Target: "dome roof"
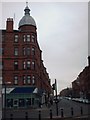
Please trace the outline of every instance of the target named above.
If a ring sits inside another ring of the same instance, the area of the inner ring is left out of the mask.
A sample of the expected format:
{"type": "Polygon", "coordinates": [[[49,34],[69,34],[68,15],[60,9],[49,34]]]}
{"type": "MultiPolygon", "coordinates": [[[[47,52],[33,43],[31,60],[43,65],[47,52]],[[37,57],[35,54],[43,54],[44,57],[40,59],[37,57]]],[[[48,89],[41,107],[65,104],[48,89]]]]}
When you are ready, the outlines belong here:
{"type": "Polygon", "coordinates": [[[24,25],[31,25],[36,26],[35,20],[34,20],[32,16],[30,16],[30,10],[28,6],[27,5],[24,11],[25,11],[25,14],[22,18],[19,23],[19,27],[23,26],[24,25]]]}

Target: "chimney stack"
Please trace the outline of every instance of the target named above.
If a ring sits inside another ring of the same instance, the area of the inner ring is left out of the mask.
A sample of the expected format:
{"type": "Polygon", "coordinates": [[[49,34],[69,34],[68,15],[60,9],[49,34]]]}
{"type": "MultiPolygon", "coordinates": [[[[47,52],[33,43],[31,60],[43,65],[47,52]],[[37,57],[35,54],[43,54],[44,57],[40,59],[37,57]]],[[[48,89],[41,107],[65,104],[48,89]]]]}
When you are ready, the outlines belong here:
{"type": "Polygon", "coordinates": [[[90,56],[88,56],[88,65],[90,68],[90,56]]]}
{"type": "Polygon", "coordinates": [[[12,32],[13,30],[13,18],[7,18],[6,25],[6,31],[8,32],[12,32]]]}

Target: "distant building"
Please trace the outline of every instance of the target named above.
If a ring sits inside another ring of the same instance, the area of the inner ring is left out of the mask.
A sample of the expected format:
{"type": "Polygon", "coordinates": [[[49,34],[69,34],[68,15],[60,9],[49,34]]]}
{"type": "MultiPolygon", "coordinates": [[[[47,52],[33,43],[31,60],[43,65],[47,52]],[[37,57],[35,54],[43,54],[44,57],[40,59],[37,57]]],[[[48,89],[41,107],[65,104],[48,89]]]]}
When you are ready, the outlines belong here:
{"type": "Polygon", "coordinates": [[[78,76],[76,80],[72,82],[73,96],[74,97],[81,97],[85,98],[90,99],[90,55],[88,58],[88,66],[86,66],[83,70],[78,76]]]}
{"type": "Polygon", "coordinates": [[[60,93],[60,96],[63,97],[71,97],[72,95],[72,88],[65,88],[67,89],[63,89],[60,93]]]}
{"type": "Polygon", "coordinates": [[[2,32],[2,72],[3,96],[5,99],[5,93],[6,95],[6,107],[9,108],[24,108],[37,107],[39,104],[39,102],[44,102],[49,98],[49,94],[50,96],[52,90],[50,81],[49,76],[43,63],[42,56],[42,52],[40,49],[37,39],[37,29],[35,20],[30,15],[30,10],[28,6],[28,5],[24,8],[25,14],[19,22],[18,30],[14,30],[13,26],[14,22],[12,18],[8,18],[6,22],[6,28],[5,30],[1,30],[2,32]],[[5,91],[5,87],[6,89],[6,94],[5,91]]]}

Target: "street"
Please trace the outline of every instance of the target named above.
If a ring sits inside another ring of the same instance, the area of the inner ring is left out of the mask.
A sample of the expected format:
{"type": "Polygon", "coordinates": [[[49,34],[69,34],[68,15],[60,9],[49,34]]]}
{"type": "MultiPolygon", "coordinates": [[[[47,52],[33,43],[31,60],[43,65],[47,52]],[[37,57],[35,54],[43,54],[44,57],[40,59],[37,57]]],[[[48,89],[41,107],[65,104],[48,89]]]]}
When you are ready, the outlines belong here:
{"type": "MultiPolygon", "coordinates": [[[[59,101],[58,104],[58,116],[61,117],[77,117],[77,116],[79,117],[84,116],[88,116],[89,114],[89,110],[90,104],[86,104],[73,101],[71,100],[63,99],[59,101]]],[[[42,118],[50,118],[50,109],[52,113],[52,117],[53,117],[57,116],[56,111],[56,105],[54,102],[53,105],[49,108],[45,106],[47,105],[43,105],[42,108],[33,109],[29,109],[23,110],[25,109],[15,110],[7,110],[6,117],[7,118],[13,117],[14,118],[26,118],[24,117],[33,118],[39,118],[39,114],[41,117],[42,118]]]]}

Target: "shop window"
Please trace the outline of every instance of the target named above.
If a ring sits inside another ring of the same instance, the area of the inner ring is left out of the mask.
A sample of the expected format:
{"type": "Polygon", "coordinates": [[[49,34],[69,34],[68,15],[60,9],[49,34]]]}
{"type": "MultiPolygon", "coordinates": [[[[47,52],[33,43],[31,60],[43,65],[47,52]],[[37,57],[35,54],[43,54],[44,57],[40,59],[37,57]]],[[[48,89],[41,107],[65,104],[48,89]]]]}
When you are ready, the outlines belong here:
{"type": "Polygon", "coordinates": [[[31,98],[27,98],[26,101],[26,105],[27,107],[31,106],[31,98]]]}
{"type": "Polygon", "coordinates": [[[14,108],[15,107],[18,107],[18,99],[15,99],[13,103],[14,108]]]}
{"type": "Polygon", "coordinates": [[[25,100],[23,99],[19,99],[19,107],[25,107],[25,100]]]}
{"type": "Polygon", "coordinates": [[[32,98],[32,105],[34,105],[34,98],[32,98]]]}
{"type": "Polygon", "coordinates": [[[7,104],[6,102],[7,107],[11,108],[12,106],[13,108],[13,99],[7,99],[7,104]]]}

